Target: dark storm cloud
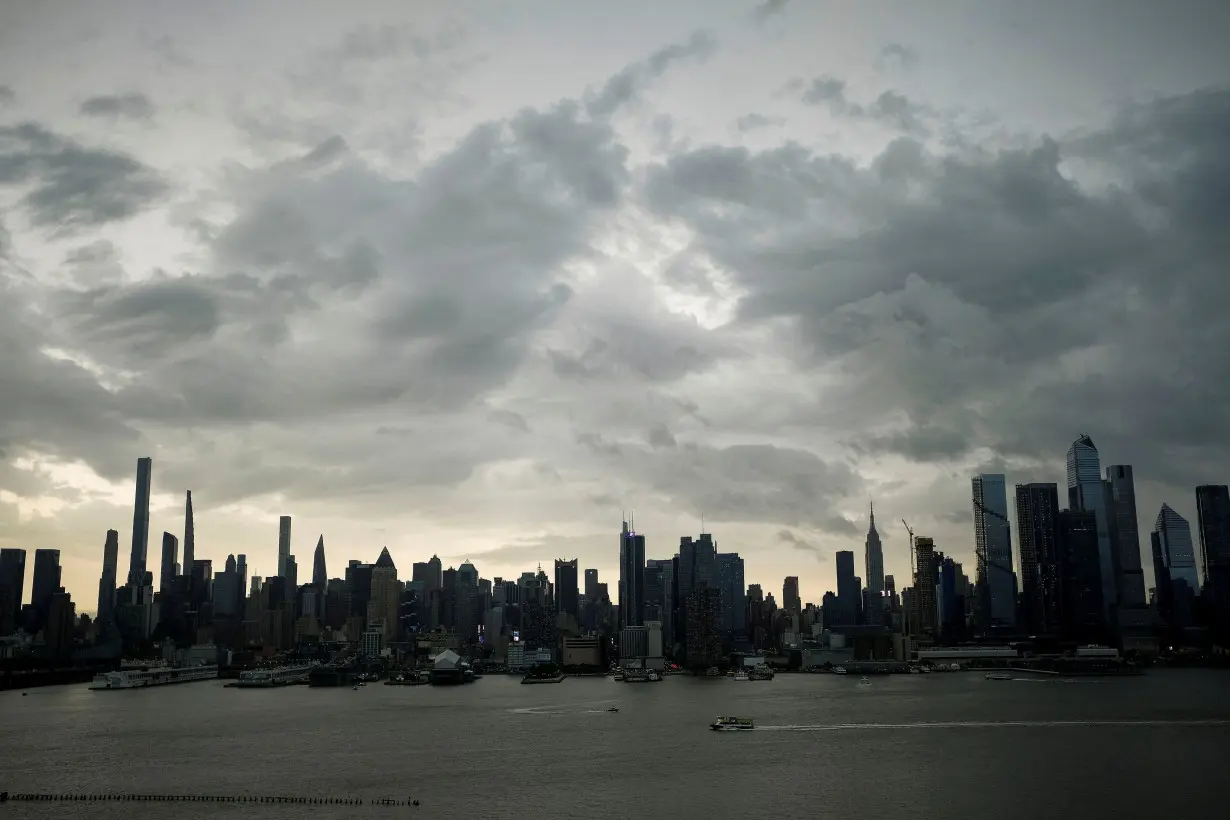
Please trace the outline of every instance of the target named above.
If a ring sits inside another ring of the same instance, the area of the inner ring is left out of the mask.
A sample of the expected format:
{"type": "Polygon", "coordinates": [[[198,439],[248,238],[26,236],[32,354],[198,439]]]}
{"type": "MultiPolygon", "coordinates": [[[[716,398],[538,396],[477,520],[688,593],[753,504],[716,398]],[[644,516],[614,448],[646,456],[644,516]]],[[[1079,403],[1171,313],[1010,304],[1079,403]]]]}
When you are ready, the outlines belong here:
{"type": "Polygon", "coordinates": [[[156,109],[145,94],[131,92],[120,94],[95,96],[83,101],[80,106],[80,112],[83,116],[113,118],[127,118],[141,120],[147,120],[153,117],[156,109]]]}
{"type": "Polygon", "coordinates": [[[753,18],[760,22],[782,13],[790,0],[764,0],[752,10],[753,18]]]}
{"type": "Polygon", "coordinates": [[[646,59],[630,65],[609,79],[596,94],[591,97],[586,104],[589,115],[598,118],[607,118],[622,106],[637,98],[646,87],[661,76],[676,62],[690,58],[705,59],[711,54],[715,46],[712,36],[704,31],[696,31],[687,42],[669,45],[655,52],[646,59]]]}
{"type": "MultiPolygon", "coordinates": [[[[1026,458],[1059,450],[1094,419],[1104,427],[1103,440],[1160,473],[1168,471],[1165,448],[1208,446],[1205,459],[1230,451],[1217,408],[1230,406],[1230,324],[1220,307],[1230,302],[1230,286],[1223,274],[1230,260],[1225,228],[1230,200],[1230,171],[1220,137],[1230,126],[1230,91],[1208,90],[1129,109],[1105,128],[1062,139],[1041,138],[1028,147],[996,151],[964,150],[937,155],[910,141],[896,141],[867,167],[794,147],[758,152],[704,146],[671,158],[648,173],[646,194],[655,211],[690,226],[695,240],[685,256],[715,264],[747,291],[738,310],[742,323],[787,316],[798,330],[799,358],[839,365],[849,378],[842,402],[851,422],[897,421],[897,431],[862,437],[859,446],[925,460],[953,458],[983,446],[1026,458]],[[1086,184],[1066,160],[1079,160],[1115,181],[1114,187],[1086,184]],[[1133,408],[1108,416],[1107,407],[1133,408]]],[[[838,82],[811,88],[816,99],[844,99],[838,82]]]]}
{"type": "Polygon", "coordinates": [[[829,556],[826,551],[809,541],[788,530],[784,529],[778,531],[775,537],[776,542],[809,555],[819,562],[823,563],[827,561],[829,556]]]}
{"type": "Polygon", "coordinates": [[[90,149],[34,123],[25,123],[14,126],[0,126],[0,185],[16,185],[28,189],[21,200],[34,224],[64,232],[126,219],[158,202],[168,190],[167,185],[155,171],[128,155],[104,149],[90,149]]]}

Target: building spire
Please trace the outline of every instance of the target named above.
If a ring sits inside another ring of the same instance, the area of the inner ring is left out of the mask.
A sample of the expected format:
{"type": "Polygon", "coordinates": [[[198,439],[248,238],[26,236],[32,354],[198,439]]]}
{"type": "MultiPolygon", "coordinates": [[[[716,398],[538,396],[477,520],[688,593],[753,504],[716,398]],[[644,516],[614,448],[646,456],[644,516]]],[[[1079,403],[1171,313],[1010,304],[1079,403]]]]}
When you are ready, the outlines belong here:
{"type": "Polygon", "coordinates": [[[870,517],[869,532],[876,532],[875,522],[874,517],[874,502],[869,500],[870,510],[870,517]]]}

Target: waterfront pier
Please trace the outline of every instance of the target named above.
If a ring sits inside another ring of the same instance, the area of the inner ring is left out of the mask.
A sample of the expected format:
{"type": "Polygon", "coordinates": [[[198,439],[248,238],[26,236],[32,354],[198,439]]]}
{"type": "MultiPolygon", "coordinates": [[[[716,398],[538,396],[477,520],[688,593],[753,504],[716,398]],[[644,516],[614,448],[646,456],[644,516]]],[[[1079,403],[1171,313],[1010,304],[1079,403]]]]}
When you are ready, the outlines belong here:
{"type": "Polygon", "coordinates": [[[412,798],[319,797],[276,795],[271,796],[249,795],[182,795],[131,793],[33,793],[0,791],[0,803],[11,802],[51,802],[58,803],[81,802],[191,802],[224,803],[329,805],[419,806],[419,801],[412,798]]]}

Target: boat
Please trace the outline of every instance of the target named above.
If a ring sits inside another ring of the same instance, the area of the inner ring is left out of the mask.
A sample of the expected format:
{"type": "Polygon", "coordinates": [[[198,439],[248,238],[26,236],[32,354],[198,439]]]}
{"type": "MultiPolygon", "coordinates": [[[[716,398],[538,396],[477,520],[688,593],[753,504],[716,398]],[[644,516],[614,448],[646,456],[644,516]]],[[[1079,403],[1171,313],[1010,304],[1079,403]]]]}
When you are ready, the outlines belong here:
{"type": "Polygon", "coordinates": [[[720,716],[709,727],[715,731],[743,731],[755,729],[753,720],[734,717],[720,716]]]}
{"type": "Polygon", "coordinates": [[[834,668],[833,673],[839,675],[843,675],[847,674],[847,670],[841,666],[837,666],[839,667],[834,668]]]}
{"type": "Polygon", "coordinates": [[[173,667],[163,666],[144,669],[126,669],[96,674],[89,687],[93,690],[132,689],[205,680],[216,680],[218,676],[218,668],[214,663],[190,667],[173,667]]]}
{"type": "Polygon", "coordinates": [[[650,670],[645,679],[649,682],[659,682],[662,680],[662,676],[655,670],[650,670]]]}
{"type": "Polygon", "coordinates": [[[909,669],[909,674],[920,674],[921,672],[919,668],[915,666],[911,666],[909,669]]]}
{"type": "Polygon", "coordinates": [[[620,709],[616,706],[611,706],[605,711],[610,712],[618,712],[619,710],[620,709]]]}
{"type": "Polygon", "coordinates": [[[863,676],[857,685],[860,686],[872,686],[871,681],[865,676],[863,676]]]}
{"type": "Polygon", "coordinates": [[[287,666],[261,668],[242,671],[236,684],[237,688],[270,688],[284,686],[309,680],[311,671],[315,668],[317,664],[299,664],[287,666]]]}
{"type": "Polygon", "coordinates": [[[750,676],[746,670],[740,670],[734,674],[733,679],[737,681],[747,681],[751,680],[750,676]]]}
{"type": "Polygon", "coordinates": [[[1014,680],[1011,674],[1000,672],[993,672],[987,674],[985,677],[986,680],[996,680],[1000,681],[1005,680],[1014,680]]]}

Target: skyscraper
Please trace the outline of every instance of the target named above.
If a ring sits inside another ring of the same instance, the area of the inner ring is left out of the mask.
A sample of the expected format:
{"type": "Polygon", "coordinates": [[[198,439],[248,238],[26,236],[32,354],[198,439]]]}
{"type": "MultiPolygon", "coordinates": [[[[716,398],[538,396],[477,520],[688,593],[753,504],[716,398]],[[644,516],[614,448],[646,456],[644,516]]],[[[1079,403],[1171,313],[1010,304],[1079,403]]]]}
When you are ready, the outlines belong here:
{"type": "Polygon", "coordinates": [[[720,596],[720,627],[723,633],[742,637],[746,632],[746,593],[744,560],[736,553],[715,553],[715,573],[720,596]]]}
{"type": "Polygon", "coordinates": [[[1114,544],[1117,598],[1119,608],[1144,608],[1147,603],[1142,565],[1133,472],[1130,465],[1110,465],[1105,468],[1106,481],[1109,485],[1112,508],[1114,544]]]}
{"type": "Polygon", "coordinates": [[[1016,484],[1015,494],[1022,594],[1022,608],[1026,628],[1034,632],[1055,633],[1060,627],[1061,603],[1059,597],[1059,558],[1056,541],[1059,506],[1057,485],[1053,483],[1016,484]]]}
{"type": "Polygon", "coordinates": [[[128,586],[138,588],[144,585],[145,581],[149,528],[149,505],[152,477],[152,459],[148,457],[138,458],[135,492],[133,527],[128,579],[128,586]]]}
{"type": "Polygon", "coordinates": [[[1099,574],[1101,581],[1101,594],[1106,622],[1112,623],[1111,611],[1117,600],[1114,572],[1113,544],[1111,534],[1112,521],[1109,512],[1110,491],[1102,479],[1098,450],[1089,436],[1082,434],[1070,447],[1067,454],[1067,483],[1070,509],[1094,512],[1097,527],[1099,574]]]}
{"type": "Polygon", "coordinates": [[[914,596],[915,612],[912,613],[916,627],[913,633],[925,636],[935,636],[937,632],[938,609],[937,604],[936,589],[939,579],[939,563],[933,539],[929,537],[917,536],[915,540],[916,568],[914,583],[914,596]]]}
{"type": "Polygon", "coordinates": [[[96,617],[101,624],[108,624],[114,620],[114,609],[117,584],[118,562],[118,532],[113,529],[109,529],[106,534],[102,572],[100,577],[96,617]]]}
{"type": "Polygon", "coordinates": [[[372,568],[370,578],[370,594],[368,605],[367,619],[369,628],[378,622],[384,624],[384,637],[386,642],[399,640],[398,619],[398,603],[401,592],[397,577],[397,570],[389,552],[385,546],[372,568]]]}
{"type": "Polygon", "coordinates": [[[883,625],[883,602],[884,580],[883,553],[881,540],[875,525],[873,503],[870,507],[869,527],[865,541],[865,569],[869,607],[866,620],[870,624],[883,625]]]}
{"type": "Polygon", "coordinates": [[[172,533],[164,532],[162,542],[159,590],[163,595],[167,594],[176,576],[176,568],[178,564],[178,539],[172,533]]]}
{"type": "Polygon", "coordinates": [[[593,602],[596,598],[598,579],[598,569],[586,569],[584,572],[584,594],[587,600],[593,602]]]}
{"type": "Polygon", "coordinates": [[[619,611],[621,628],[643,625],[644,594],[643,585],[643,576],[645,564],[645,537],[636,533],[629,528],[629,523],[624,520],[620,538],[620,588],[619,611]]]}
{"type": "Polygon", "coordinates": [[[323,538],[323,534],[321,534],[315,549],[313,561],[313,567],[312,584],[323,593],[327,589],[328,577],[323,538]]]}
{"type": "Polygon", "coordinates": [[[838,551],[835,555],[837,582],[837,601],[838,609],[836,626],[851,626],[857,624],[857,615],[861,590],[855,574],[855,560],[853,551],[838,551]]]}
{"type": "Polygon", "coordinates": [[[25,549],[3,548],[0,552],[0,636],[7,636],[17,631],[23,597],[26,560],[26,553],[25,549]]]}
{"type": "Polygon", "coordinates": [[[61,587],[60,551],[56,549],[36,549],[32,582],[32,594],[31,601],[37,614],[37,624],[40,629],[47,623],[52,597],[61,587]]]}
{"type": "Polygon", "coordinates": [[[1163,560],[1172,583],[1183,581],[1193,593],[1199,593],[1200,587],[1197,566],[1189,522],[1164,502],[1155,521],[1154,532],[1157,534],[1163,560]]]}
{"type": "Polygon", "coordinates": [[[1061,631],[1065,638],[1085,643],[1102,642],[1108,634],[1107,611],[1102,600],[1103,580],[1100,566],[1097,516],[1094,512],[1081,510],[1062,510],[1057,516],[1057,548],[1060,558],[1061,631]]]}
{"type": "Polygon", "coordinates": [[[194,523],[191,490],[186,492],[182,572],[184,576],[190,576],[192,565],[195,559],[194,523]]]}
{"type": "Polygon", "coordinates": [[[783,587],[782,608],[786,611],[798,615],[802,610],[802,606],[797,576],[787,576],[784,580],[783,587]]]}
{"type": "Polygon", "coordinates": [[[972,496],[979,591],[983,609],[983,625],[993,627],[1010,627],[1015,625],[1015,578],[1013,570],[1010,523],[1008,517],[1005,478],[1002,474],[979,474],[972,479],[972,496]]]}
{"type": "Polygon", "coordinates": [[[578,560],[574,558],[570,560],[556,559],[554,565],[555,600],[557,614],[568,614],[579,623],[580,615],[579,607],[578,570],[578,560]]]}
{"type": "Polygon", "coordinates": [[[1230,489],[1225,485],[1204,485],[1196,488],[1198,523],[1201,553],[1200,560],[1211,603],[1216,637],[1222,641],[1230,639],[1230,489]]]}
{"type": "Polygon", "coordinates": [[[290,516],[281,516],[279,520],[278,565],[278,575],[281,577],[287,577],[288,559],[291,554],[291,526],[292,520],[290,516]]]}

